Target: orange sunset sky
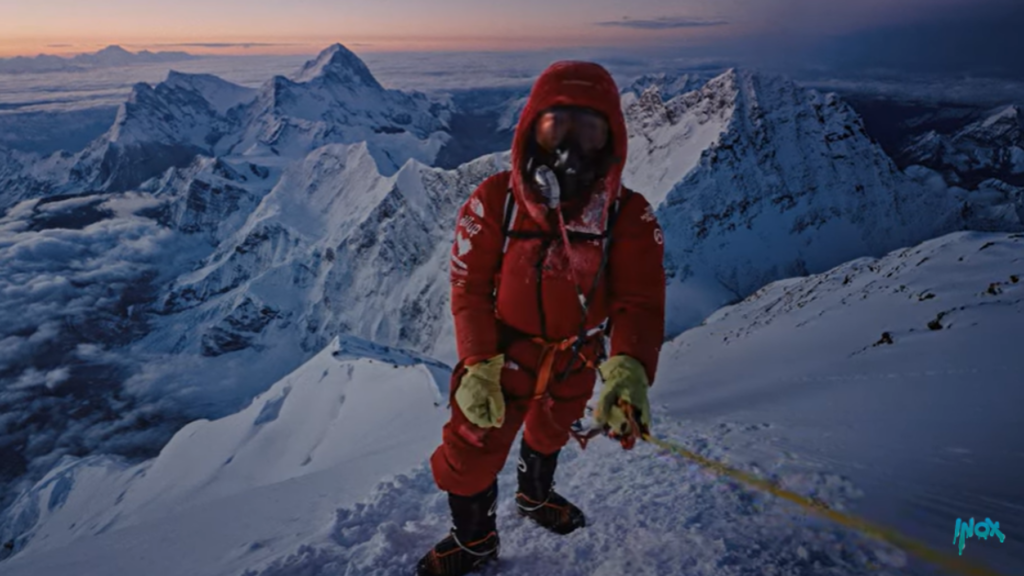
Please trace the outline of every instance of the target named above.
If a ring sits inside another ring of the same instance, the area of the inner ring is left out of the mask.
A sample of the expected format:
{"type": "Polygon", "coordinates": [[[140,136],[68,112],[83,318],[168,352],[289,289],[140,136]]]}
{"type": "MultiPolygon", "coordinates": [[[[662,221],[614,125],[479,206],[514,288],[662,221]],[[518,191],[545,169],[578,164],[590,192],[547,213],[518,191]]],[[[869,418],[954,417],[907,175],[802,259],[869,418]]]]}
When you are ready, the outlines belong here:
{"type": "Polygon", "coordinates": [[[184,50],[195,53],[250,53],[307,54],[337,40],[363,51],[517,49],[571,46],[617,46],[700,43],[759,34],[838,33],[878,23],[911,19],[925,8],[961,3],[967,0],[641,0],[363,0],[0,0],[0,56],[80,53],[116,43],[133,50],[184,50]]]}

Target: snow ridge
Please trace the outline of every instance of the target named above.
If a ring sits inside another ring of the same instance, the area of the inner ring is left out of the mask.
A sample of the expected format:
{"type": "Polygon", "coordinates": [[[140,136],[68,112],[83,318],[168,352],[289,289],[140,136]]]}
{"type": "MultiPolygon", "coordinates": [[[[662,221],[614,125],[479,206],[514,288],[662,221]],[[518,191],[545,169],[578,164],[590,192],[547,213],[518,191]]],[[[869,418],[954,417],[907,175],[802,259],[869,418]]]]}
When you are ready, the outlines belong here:
{"type": "Polygon", "coordinates": [[[133,466],[108,457],[67,458],[15,503],[0,528],[0,539],[17,538],[19,550],[30,543],[40,550],[159,519],[184,506],[192,507],[268,486],[323,477],[323,472],[344,476],[344,484],[367,492],[390,469],[378,463],[357,471],[345,463],[372,455],[388,466],[412,467],[438,438],[446,413],[440,391],[447,383],[451,368],[416,354],[382,347],[350,337],[339,338],[295,371],[255,399],[246,409],[217,421],[194,421],[180,430],[155,459],[133,466]],[[384,426],[390,433],[373,437],[365,432],[384,426]]]}

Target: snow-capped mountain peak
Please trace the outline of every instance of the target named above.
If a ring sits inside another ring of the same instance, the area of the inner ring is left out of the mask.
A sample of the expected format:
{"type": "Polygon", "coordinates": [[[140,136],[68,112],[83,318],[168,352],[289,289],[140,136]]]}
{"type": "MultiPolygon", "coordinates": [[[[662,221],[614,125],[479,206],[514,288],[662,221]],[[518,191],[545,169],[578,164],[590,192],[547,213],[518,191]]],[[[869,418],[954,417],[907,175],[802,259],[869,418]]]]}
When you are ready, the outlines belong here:
{"type": "Polygon", "coordinates": [[[699,89],[709,80],[716,75],[708,73],[701,74],[695,73],[680,74],[658,73],[652,73],[643,75],[635,79],[630,85],[623,89],[624,103],[626,103],[626,98],[631,94],[638,97],[648,90],[656,89],[663,98],[667,99],[699,89]]]}
{"type": "Polygon", "coordinates": [[[117,45],[111,45],[95,53],[89,54],[83,54],[76,56],[72,59],[75,62],[85,64],[92,66],[120,66],[147,61],[155,55],[147,52],[133,53],[117,45]]]}
{"type": "Polygon", "coordinates": [[[163,83],[168,88],[193,92],[203,97],[218,114],[225,115],[232,107],[251,101],[257,93],[254,89],[241,86],[224,80],[217,76],[206,74],[199,74],[183,73],[172,69],[163,83]]]}
{"type": "Polygon", "coordinates": [[[998,141],[1004,144],[1015,144],[1020,145],[1024,139],[1024,114],[1018,105],[1010,105],[1005,107],[997,109],[984,119],[968,126],[958,135],[957,139],[968,139],[998,141]]]}
{"type": "Polygon", "coordinates": [[[210,148],[215,141],[215,133],[225,131],[226,127],[215,127],[218,117],[224,116],[230,108],[251,100],[255,97],[255,90],[230,83],[212,75],[183,73],[171,70],[165,81],[153,86],[141,82],[134,86],[130,97],[121,107],[114,125],[108,135],[110,141],[125,142],[127,138],[138,142],[155,140],[171,142],[182,142],[203,149],[210,148]]]}
{"type": "Polygon", "coordinates": [[[1007,121],[1018,124],[1019,125],[1021,121],[1021,108],[1014,104],[1000,109],[982,122],[982,125],[989,128],[995,124],[1007,121]]]}
{"type": "Polygon", "coordinates": [[[99,50],[96,54],[97,56],[106,57],[111,57],[131,55],[131,52],[118,45],[111,45],[99,50]]]}
{"type": "Polygon", "coordinates": [[[955,211],[942,193],[930,194],[899,172],[883,150],[870,139],[858,114],[838,96],[805,89],[786,78],[732,68],[696,90],[665,101],[652,88],[625,110],[631,136],[625,183],[651,200],[666,233],[666,265],[673,305],[668,324],[670,335],[690,327],[715,309],[780,277],[806,274],[860,255],[876,255],[888,248],[926,239],[937,230],[948,231],[955,211]]]}
{"type": "Polygon", "coordinates": [[[993,179],[1018,187],[1024,187],[1024,111],[1017,104],[991,110],[987,115],[952,134],[941,134],[935,131],[930,131],[918,137],[905,147],[900,156],[903,163],[910,165],[921,165],[941,173],[948,183],[971,190],[980,188],[993,179]]]}
{"type": "Polygon", "coordinates": [[[306,63],[291,79],[297,82],[303,83],[321,79],[350,84],[360,85],[379,90],[383,89],[366,65],[360,58],[339,42],[324,50],[314,59],[306,63]]]}
{"type": "Polygon", "coordinates": [[[199,154],[214,155],[217,143],[224,137],[238,130],[237,116],[228,117],[228,110],[254,99],[256,92],[252,89],[236,85],[211,75],[189,74],[171,71],[165,81],[154,85],[139,83],[135,85],[129,98],[119,109],[114,124],[106,134],[94,142],[77,157],[69,178],[69,193],[79,189],[119,191],[128,190],[164,173],[170,167],[185,167],[199,154]]]}
{"type": "Polygon", "coordinates": [[[341,44],[337,44],[324,51],[292,78],[278,76],[265,83],[255,100],[244,112],[244,133],[237,135],[230,149],[231,154],[299,158],[326,144],[367,142],[375,161],[384,173],[391,174],[411,158],[430,164],[450,137],[448,126],[450,111],[445,104],[432,101],[422,94],[384,89],[361,60],[341,44]]]}

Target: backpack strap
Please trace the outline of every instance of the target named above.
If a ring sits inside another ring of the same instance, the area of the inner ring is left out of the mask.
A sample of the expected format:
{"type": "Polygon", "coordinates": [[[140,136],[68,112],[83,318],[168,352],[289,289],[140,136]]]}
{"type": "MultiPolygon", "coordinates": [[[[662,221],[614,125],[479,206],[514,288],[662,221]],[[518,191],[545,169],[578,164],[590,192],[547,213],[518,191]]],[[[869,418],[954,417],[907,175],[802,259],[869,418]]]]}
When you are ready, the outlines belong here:
{"type": "Polygon", "coordinates": [[[515,199],[510,181],[507,192],[503,217],[503,228],[505,239],[503,247],[502,254],[507,252],[510,240],[513,234],[512,228],[518,213],[518,205],[515,199]]]}

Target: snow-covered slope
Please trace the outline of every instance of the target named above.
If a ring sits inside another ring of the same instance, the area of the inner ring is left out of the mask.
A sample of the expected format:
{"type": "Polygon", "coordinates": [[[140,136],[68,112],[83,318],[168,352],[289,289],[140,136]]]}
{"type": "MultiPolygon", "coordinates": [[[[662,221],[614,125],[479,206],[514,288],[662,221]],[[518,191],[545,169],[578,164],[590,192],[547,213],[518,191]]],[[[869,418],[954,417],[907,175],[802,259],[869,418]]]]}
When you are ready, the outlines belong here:
{"type": "MultiPolygon", "coordinates": [[[[663,429],[662,435],[729,419],[747,425],[767,422],[773,425],[742,441],[748,446],[712,450],[736,464],[757,461],[761,470],[780,474],[799,469],[846,476],[864,494],[856,510],[902,530],[937,549],[955,553],[951,540],[955,518],[990,518],[1016,528],[1024,495],[1024,435],[1017,434],[1024,391],[1020,384],[1024,366],[1016,334],[1024,323],[1024,234],[992,234],[960,232],[891,253],[880,260],[858,259],[818,275],[775,282],[736,305],[716,312],[705,323],[667,344],[661,358],[668,367],[655,389],[655,399],[676,424],[663,429]]],[[[1024,542],[1008,537],[1004,544],[971,540],[962,556],[1000,568],[1003,574],[1019,574],[1024,566],[1024,542]]]]}
{"type": "MultiPolygon", "coordinates": [[[[957,516],[999,520],[1008,540],[969,540],[963,557],[1015,575],[1024,564],[1024,546],[1014,536],[1024,474],[1022,436],[1013,434],[1024,397],[1017,383],[1024,366],[1014,337],[1024,318],[1024,235],[957,233],[876,259],[858,259],[819,275],[776,282],[667,344],[653,394],[655,434],[829,504],[894,526],[938,550],[957,553],[949,536],[957,516]]],[[[21,501],[35,536],[17,556],[3,564],[5,574],[43,576],[73,572],[82,576],[144,572],[155,576],[340,574],[407,575],[418,557],[447,529],[447,506],[423,462],[433,448],[445,413],[426,371],[361,360],[338,363],[331,347],[236,416],[186,427],[158,459],[129,470],[104,461],[67,463],[21,501]],[[384,480],[368,494],[373,474],[384,480]]],[[[515,517],[511,495],[516,473],[513,458],[500,475],[499,522],[503,575],[663,574],[722,575],[923,575],[936,573],[905,553],[809,516],[785,503],[735,487],[647,444],[625,453],[610,441],[595,440],[585,452],[572,445],[562,453],[557,485],[589,513],[588,527],[559,539],[515,517]]]]}
{"type": "Polygon", "coordinates": [[[17,536],[16,544],[27,556],[46,555],[79,539],[112,538],[123,543],[134,535],[160,526],[185,525],[197,537],[196,513],[212,523],[202,550],[195,548],[199,540],[165,541],[165,552],[186,544],[172,569],[195,575],[225,571],[224,554],[237,556],[232,563],[241,568],[267,554],[263,546],[295,545],[321,531],[337,506],[353,504],[383,478],[417,466],[425,453],[437,444],[446,414],[442,394],[451,371],[446,366],[405,352],[382,348],[363,341],[340,338],[252,402],[245,410],[217,421],[196,421],[181,429],[155,459],[132,467],[109,457],[64,460],[14,505],[0,531],[0,540],[17,536]],[[287,524],[299,529],[281,539],[287,524]],[[244,512],[236,507],[245,500],[244,512]]]}
{"type": "Polygon", "coordinates": [[[62,456],[102,452],[135,457],[152,455],[185,419],[229,415],[326,345],[335,334],[361,333],[387,344],[404,342],[451,360],[454,343],[447,307],[446,263],[455,209],[479,182],[508,163],[503,156],[488,157],[449,173],[411,162],[395,176],[382,177],[364,145],[331,145],[284,170],[259,166],[241,158],[200,158],[147,184],[141,192],[51,197],[22,201],[0,218],[0,261],[3,265],[0,336],[0,456],[0,507],[14,498],[25,483],[37,480],[62,456]]]}
{"type": "Polygon", "coordinates": [[[835,95],[803,89],[785,79],[732,69],[695,91],[664,102],[655,90],[646,92],[626,110],[631,132],[629,161],[625,183],[648,196],[666,232],[666,263],[670,277],[670,335],[693,325],[719,306],[745,296],[770,281],[795,274],[820,271],[856,256],[874,255],[956,229],[960,220],[947,191],[932,191],[906,177],[864,131],[861,120],[851,108],[835,95]]]}

